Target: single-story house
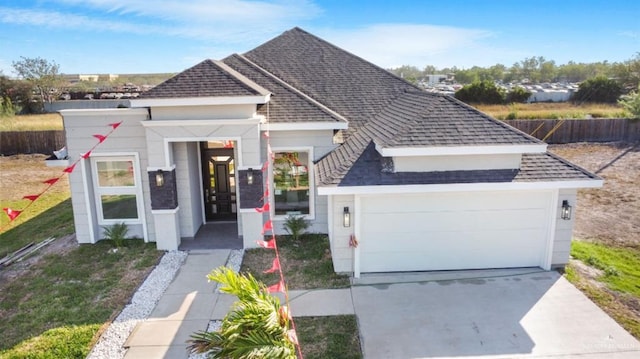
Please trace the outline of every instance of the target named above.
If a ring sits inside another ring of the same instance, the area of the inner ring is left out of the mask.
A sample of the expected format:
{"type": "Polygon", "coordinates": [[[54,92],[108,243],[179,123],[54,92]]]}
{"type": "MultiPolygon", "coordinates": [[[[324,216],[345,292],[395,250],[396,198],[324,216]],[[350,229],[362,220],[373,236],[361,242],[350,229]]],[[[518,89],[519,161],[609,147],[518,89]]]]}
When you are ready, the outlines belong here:
{"type": "Polygon", "coordinates": [[[493,268],[536,267],[548,269],[568,263],[577,188],[602,187],[602,179],[548,152],[546,144],[449,96],[426,92],[387,71],[296,27],[244,54],[234,54],[220,61],[206,60],[178,74],[132,101],[129,109],[62,110],[69,154],[80,159],[80,167],[69,175],[77,239],[82,243],[94,243],[102,238],[104,226],[119,222],[127,223],[130,233],[156,243],[159,250],[177,250],[182,238],[193,237],[207,221],[236,221],[245,247],[254,247],[261,237],[266,214],[257,212],[267,191],[275,233],[283,233],[282,224],[287,215],[302,215],[311,222],[310,231],[329,234],[335,272],[353,273],[493,268]],[[96,143],[92,135],[117,122],[122,124],[93,152],[79,156],[96,143]]]}

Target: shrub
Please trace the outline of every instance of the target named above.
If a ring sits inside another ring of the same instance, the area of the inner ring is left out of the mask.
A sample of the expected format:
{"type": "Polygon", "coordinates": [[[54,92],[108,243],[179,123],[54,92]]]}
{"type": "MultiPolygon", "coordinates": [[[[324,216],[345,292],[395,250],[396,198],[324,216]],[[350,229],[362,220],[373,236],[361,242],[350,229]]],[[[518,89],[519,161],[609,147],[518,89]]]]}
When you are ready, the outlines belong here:
{"type": "Polygon", "coordinates": [[[519,86],[513,87],[506,97],[506,102],[509,103],[526,103],[532,94],[530,91],[528,91],[522,87],[519,86]]]}
{"type": "Polygon", "coordinates": [[[486,80],[466,85],[455,93],[455,97],[461,101],[468,103],[493,104],[502,104],[505,100],[504,90],[496,86],[494,82],[486,80]]]}
{"type": "Polygon", "coordinates": [[[112,225],[104,227],[104,235],[105,239],[113,241],[114,246],[117,248],[125,246],[125,241],[128,230],[128,226],[125,223],[121,222],[112,225]]]}
{"type": "Polygon", "coordinates": [[[293,239],[297,241],[310,225],[310,223],[302,216],[290,215],[285,218],[284,226],[285,230],[293,237],[293,239]]]}
{"type": "Polygon", "coordinates": [[[623,96],[618,102],[621,106],[635,118],[640,118],[640,84],[637,90],[631,92],[627,95],[623,96]]]}
{"type": "Polygon", "coordinates": [[[580,84],[579,89],[573,96],[573,101],[582,102],[616,103],[622,93],[622,86],[615,81],[599,75],[598,77],[592,78],[585,81],[580,84]]]}

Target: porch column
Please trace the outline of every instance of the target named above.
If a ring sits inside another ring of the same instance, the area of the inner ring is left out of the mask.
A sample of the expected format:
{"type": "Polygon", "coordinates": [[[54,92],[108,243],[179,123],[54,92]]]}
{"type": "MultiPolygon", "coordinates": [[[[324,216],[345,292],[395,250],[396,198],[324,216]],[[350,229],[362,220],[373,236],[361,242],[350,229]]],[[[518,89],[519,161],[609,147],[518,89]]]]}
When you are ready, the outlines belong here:
{"type": "Polygon", "coordinates": [[[154,217],[154,224],[157,249],[162,250],[177,250],[181,241],[178,212],[179,211],[177,193],[175,166],[168,168],[147,168],[148,172],[150,191],[152,214],[154,217]]]}

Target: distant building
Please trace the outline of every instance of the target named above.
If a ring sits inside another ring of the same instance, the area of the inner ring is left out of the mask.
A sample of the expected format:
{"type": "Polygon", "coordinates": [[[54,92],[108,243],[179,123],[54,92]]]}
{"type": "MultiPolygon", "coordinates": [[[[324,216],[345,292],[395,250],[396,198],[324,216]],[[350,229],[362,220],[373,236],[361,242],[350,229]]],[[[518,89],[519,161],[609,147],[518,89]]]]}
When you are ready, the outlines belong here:
{"type": "Polygon", "coordinates": [[[119,75],[115,74],[63,74],[64,79],[70,83],[76,83],[82,81],[92,82],[105,81],[111,82],[118,79],[119,75]]]}

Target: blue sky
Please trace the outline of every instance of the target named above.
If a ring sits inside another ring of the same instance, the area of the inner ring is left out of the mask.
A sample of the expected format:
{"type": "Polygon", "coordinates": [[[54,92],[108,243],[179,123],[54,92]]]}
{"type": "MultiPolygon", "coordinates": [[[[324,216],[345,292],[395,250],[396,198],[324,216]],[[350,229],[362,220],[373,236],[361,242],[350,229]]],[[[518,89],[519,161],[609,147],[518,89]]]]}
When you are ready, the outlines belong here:
{"type": "Polygon", "coordinates": [[[483,0],[365,1],[334,0],[320,1],[269,0],[261,1],[225,0],[1,0],[0,5],[0,71],[13,77],[12,62],[24,57],[41,57],[59,64],[61,73],[136,73],[179,72],[207,58],[220,59],[232,53],[243,53],[293,27],[298,26],[372,62],[386,68],[404,65],[470,68],[474,65],[485,66],[501,63],[509,66],[529,56],[543,56],[560,64],[568,62],[625,61],[640,51],[640,0],[579,1],[573,0],[493,1],[483,0]]]}

